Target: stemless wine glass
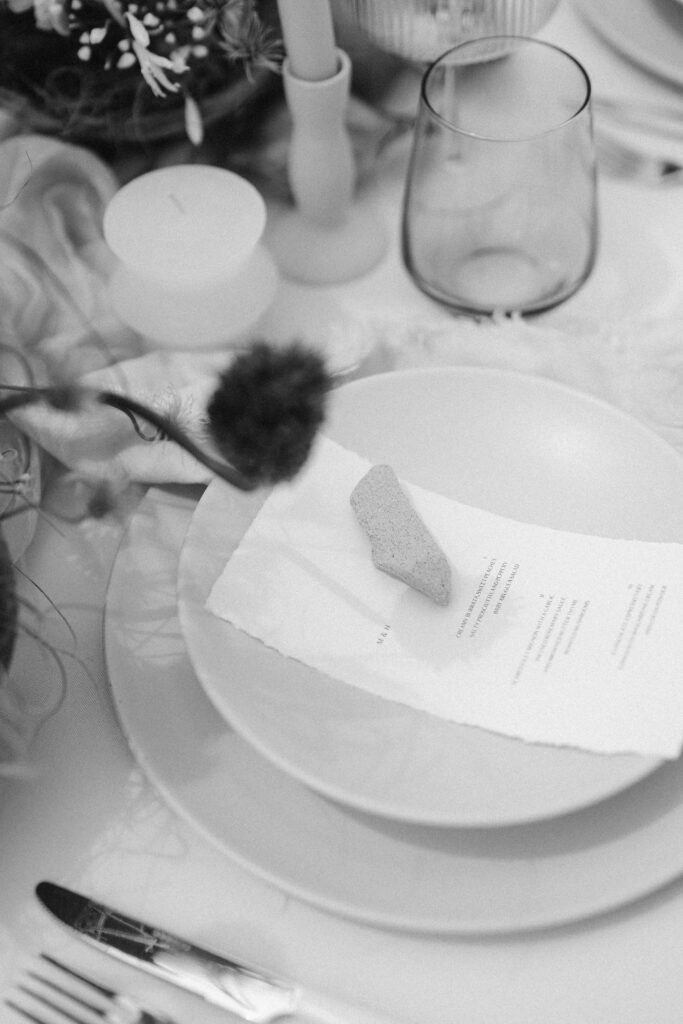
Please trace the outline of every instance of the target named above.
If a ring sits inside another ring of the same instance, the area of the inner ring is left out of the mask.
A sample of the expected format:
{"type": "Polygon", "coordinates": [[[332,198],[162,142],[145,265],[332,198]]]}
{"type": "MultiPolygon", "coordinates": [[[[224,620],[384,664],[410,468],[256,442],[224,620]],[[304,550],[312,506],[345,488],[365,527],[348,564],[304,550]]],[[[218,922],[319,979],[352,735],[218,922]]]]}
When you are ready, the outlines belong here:
{"type": "Polygon", "coordinates": [[[565,300],[586,280],[594,264],[597,236],[596,174],[588,73],[574,57],[557,47],[534,38],[493,36],[461,43],[434,62],[424,75],[404,199],[402,238],[404,262],[416,283],[425,293],[457,312],[480,314],[540,312],[565,300]]]}

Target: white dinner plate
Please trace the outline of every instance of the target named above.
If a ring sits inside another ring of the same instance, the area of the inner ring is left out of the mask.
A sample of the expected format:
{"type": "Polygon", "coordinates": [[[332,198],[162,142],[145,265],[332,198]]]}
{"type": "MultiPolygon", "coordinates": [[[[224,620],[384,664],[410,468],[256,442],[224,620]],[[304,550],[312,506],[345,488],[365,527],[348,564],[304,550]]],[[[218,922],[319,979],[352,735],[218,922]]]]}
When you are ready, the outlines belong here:
{"type": "Polygon", "coordinates": [[[585,18],[607,41],[624,55],[643,68],[678,85],[683,85],[683,4],[674,0],[577,0],[578,8],[585,18]]]}
{"type": "Polygon", "coordinates": [[[206,838],[245,868],[297,898],[358,921],[406,930],[442,933],[490,933],[524,929],[584,918],[640,898],[676,877],[683,869],[683,763],[671,762],[608,802],[547,822],[501,829],[451,829],[408,826],[366,816],[327,801],[274,768],[226,725],[205,696],[188,661],[176,612],[176,587],[179,552],[195,503],[152,489],[129,526],[111,577],[105,617],[105,650],[113,698],[124,731],[138,763],[171,806],[206,838]]]}
{"type": "MultiPolygon", "coordinates": [[[[485,730],[459,725],[372,695],[283,656],[205,610],[207,595],[263,498],[243,495],[218,482],[211,484],[199,504],[181,556],[179,579],[179,615],[191,660],[206,693],[231,725],[273,764],[324,795],[362,811],[412,823],[496,827],[563,814],[598,801],[635,782],[658,765],[656,760],[632,755],[604,756],[574,749],[530,744],[485,730]]],[[[375,462],[389,462],[401,477],[471,505],[547,526],[615,537],[683,540],[683,461],[669,445],[632,418],[595,399],[549,381],[512,372],[478,368],[456,367],[407,371],[366,378],[335,391],[326,433],[375,462]]]]}

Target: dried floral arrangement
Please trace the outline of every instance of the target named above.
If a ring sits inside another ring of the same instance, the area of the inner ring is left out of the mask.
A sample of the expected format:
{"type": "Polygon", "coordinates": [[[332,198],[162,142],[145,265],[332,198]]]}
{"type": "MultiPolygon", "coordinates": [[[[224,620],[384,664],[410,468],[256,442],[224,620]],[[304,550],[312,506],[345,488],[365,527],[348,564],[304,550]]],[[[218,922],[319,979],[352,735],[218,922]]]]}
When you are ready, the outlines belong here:
{"type": "Polygon", "coordinates": [[[265,0],[147,0],[0,0],[0,100],[26,130],[55,131],[67,138],[83,139],[98,135],[105,139],[151,141],[168,133],[170,124],[181,117],[190,140],[199,145],[205,120],[226,109],[237,111],[279,66],[281,55],[275,4],[265,0]]]}
{"type": "MultiPolygon", "coordinates": [[[[190,437],[179,422],[128,396],[113,391],[93,390],[68,383],[46,387],[0,385],[0,419],[25,406],[41,403],[60,412],[76,414],[93,404],[109,406],[127,416],[141,439],[148,444],[170,440],[232,486],[247,491],[294,478],[307,459],[317,431],[325,417],[326,397],[333,383],[320,356],[298,344],[280,349],[258,342],[237,357],[221,375],[205,409],[206,446],[190,437]]],[[[38,642],[42,640],[33,627],[22,623],[22,599],[17,598],[16,574],[0,520],[0,777],[14,772],[26,741],[21,725],[22,708],[9,699],[3,681],[11,671],[16,638],[25,630],[38,642]]],[[[98,519],[114,513],[120,497],[120,482],[96,479],[87,481],[90,496],[84,515],[98,519]]],[[[12,489],[20,499],[24,493],[25,481],[20,477],[0,481],[0,490],[12,489]]],[[[49,651],[59,668],[64,688],[66,676],[59,649],[49,651]]],[[[30,510],[29,501],[16,504],[12,515],[30,510]]]]}

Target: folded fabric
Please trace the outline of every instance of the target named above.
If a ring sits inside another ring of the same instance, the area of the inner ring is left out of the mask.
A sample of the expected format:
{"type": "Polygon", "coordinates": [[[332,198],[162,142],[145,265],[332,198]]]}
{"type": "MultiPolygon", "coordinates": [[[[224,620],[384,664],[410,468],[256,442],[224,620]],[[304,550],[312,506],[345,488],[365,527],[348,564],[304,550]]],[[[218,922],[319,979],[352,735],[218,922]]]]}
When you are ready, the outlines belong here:
{"type": "MultiPolygon", "coordinates": [[[[28,135],[11,137],[0,143],[0,162],[3,168],[2,203],[0,214],[0,243],[2,260],[0,320],[4,343],[15,346],[28,361],[39,383],[58,375],[62,380],[118,358],[117,339],[104,343],[112,325],[107,313],[104,292],[111,261],[101,236],[102,210],[117,188],[115,176],[102,162],[86,150],[45,137],[28,135]]],[[[129,353],[134,351],[135,339],[131,334],[120,339],[129,353]]]]}
{"type": "Polygon", "coordinates": [[[533,742],[573,746],[602,753],[628,752],[676,758],[683,742],[683,698],[679,667],[683,660],[683,545],[602,538],[535,526],[476,509],[403,482],[416,511],[449,560],[453,574],[453,596],[449,606],[441,607],[373,565],[367,538],[350,507],[350,494],[369,468],[367,460],[321,437],[311,460],[295,483],[276,488],[266,500],[214,585],[207,601],[207,609],[267,645],[344,683],[451,721],[477,726],[533,742]]]}
{"type": "MultiPolygon", "coordinates": [[[[107,166],[87,150],[40,136],[14,136],[0,143],[0,159],[5,177],[0,226],[0,323],[6,349],[0,353],[4,382],[25,384],[70,381],[125,392],[179,418],[191,434],[201,435],[203,403],[226,360],[226,353],[188,356],[181,352],[145,352],[139,337],[112,314],[107,303],[107,286],[113,259],[101,235],[103,209],[118,187],[117,178],[107,166]]],[[[147,481],[194,481],[208,478],[204,468],[163,438],[152,442],[141,439],[125,415],[104,407],[78,414],[64,414],[36,406],[14,414],[15,421],[46,450],[68,466],[108,477],[114,475],[147,481]]]]}

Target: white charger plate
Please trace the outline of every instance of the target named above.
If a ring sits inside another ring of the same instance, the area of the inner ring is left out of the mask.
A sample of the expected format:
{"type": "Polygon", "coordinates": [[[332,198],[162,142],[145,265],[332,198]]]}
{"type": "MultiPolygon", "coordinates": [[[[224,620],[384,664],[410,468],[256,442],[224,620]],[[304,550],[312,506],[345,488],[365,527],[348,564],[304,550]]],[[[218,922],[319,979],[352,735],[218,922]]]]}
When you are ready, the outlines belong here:
{"type": "Polygon", "coordinates": [[[615,48],[638,65],[660,77],[683,86],[683,4],[678,0],[576,0],[579,9],[589,23],[615,48]]]}
{"type": "Polygon", "coordinates": [[[179,552],[194,509],[194,501],[152,489],[142,503],[127,532],[111,576],[105,618],[105,651],[114,703],[134,757],[173,809],[223,852],[261,878],[314,905],[366,923],[413,931],[449,934],[502,933],[580,919],[620,906],[658,889],[683,871],[683,763],[674,761],[605,803],[547,822],[501,829],[437,829],[396,824],[349,811],[320,797],[271,766],[227,726],[204,695],[187,657],[175,607],[179,552]]]}
{"type": "MultiPolygon", "coordinates": [[[[530,744],[484,730],[455,724],[376,697],[285,657],[204,610],[207,595],[264,497],[239,494],[220,482],[210,485],[198,506],[180,559],[178,611],[190,658],[207,695],[232,726],[273,764],[322,794],[364,812],[413,823],[448,826],[497,827],[564,814],[610,796],[651,772],[659,761],[634,755],[602,756],[574,749],[530,744]]],[[[401,477],[464,502],[515,518],[557,528],[617,537],[683,540],[683,461],[669,445],[630,417],[597,400],[550,381],[506,371],[469,367],[409,370],[362,379],[335,392],[326,433],[374,462],[389,462],[401,477]]]]}

